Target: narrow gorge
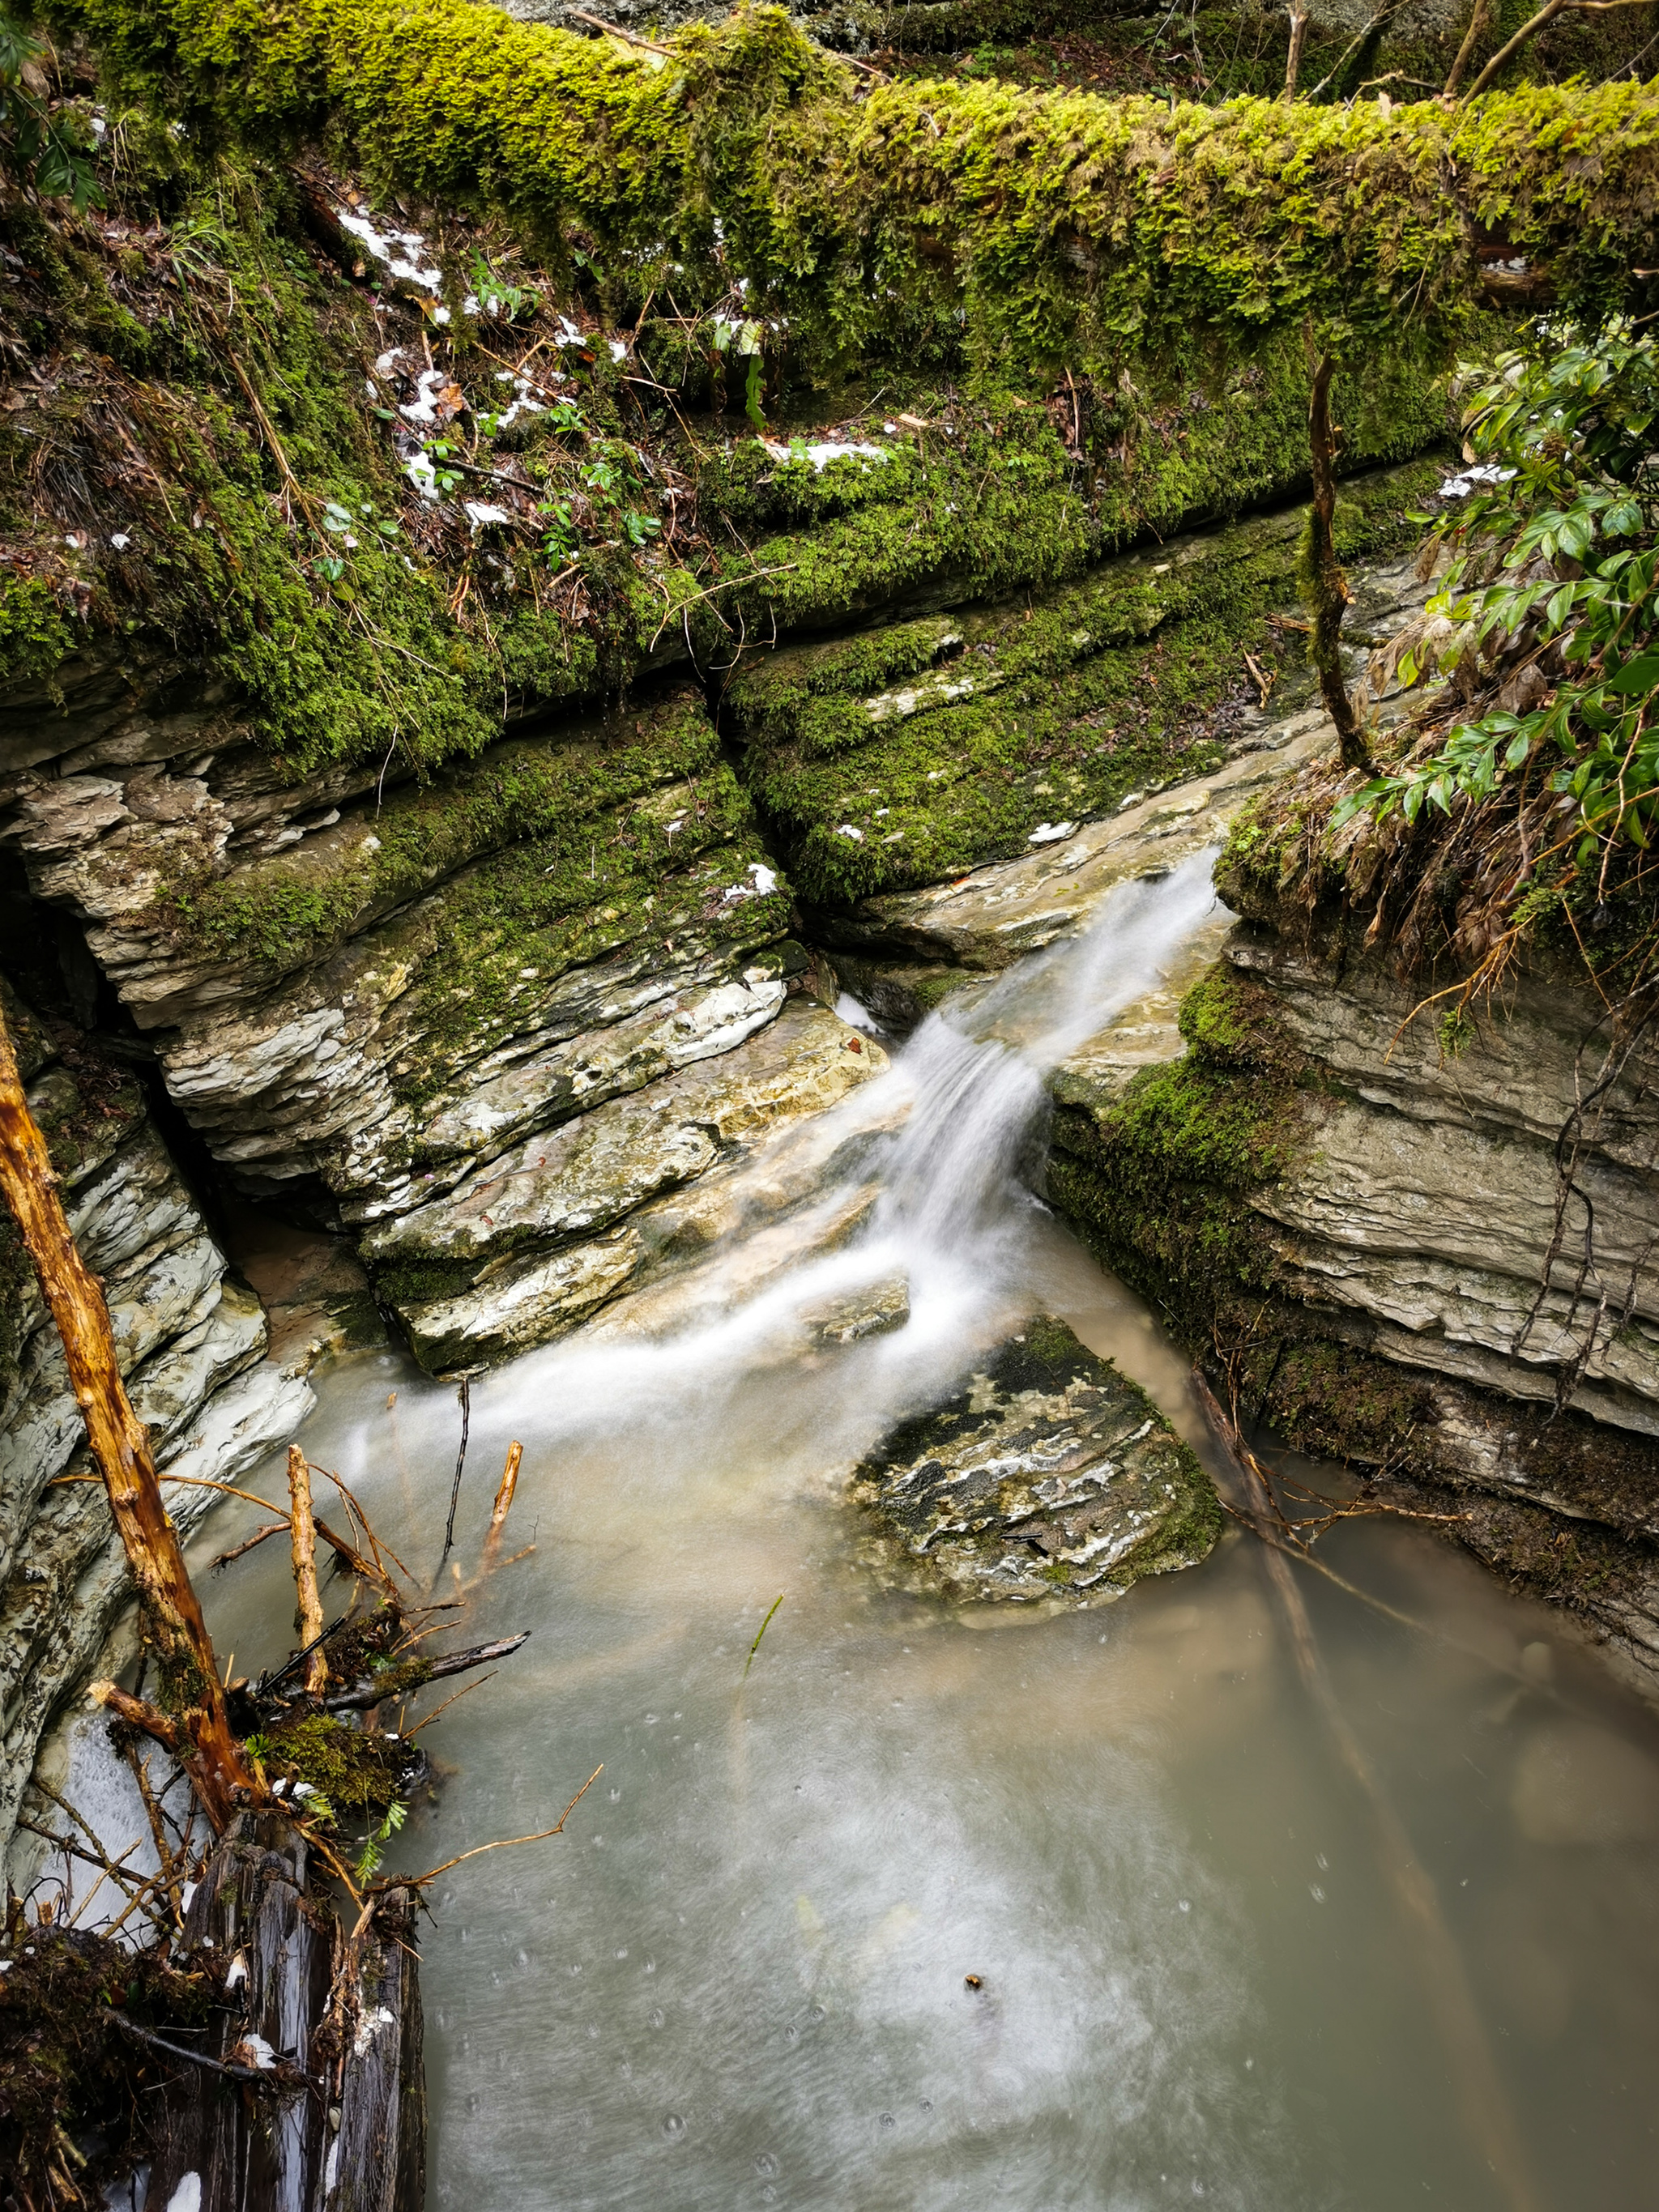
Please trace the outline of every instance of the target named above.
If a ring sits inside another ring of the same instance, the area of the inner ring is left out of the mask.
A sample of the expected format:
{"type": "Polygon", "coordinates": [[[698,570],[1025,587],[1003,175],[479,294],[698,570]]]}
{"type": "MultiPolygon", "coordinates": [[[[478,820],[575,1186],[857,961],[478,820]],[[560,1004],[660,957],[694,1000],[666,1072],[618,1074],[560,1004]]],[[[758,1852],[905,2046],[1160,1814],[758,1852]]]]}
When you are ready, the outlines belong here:
{"type": "Polygon", "coordinates": [[[1659,1099],[1653,1091],[1655,739],[1659,140],[1650,5],[1258,10],[982,0],[809,7],[59,0],[0,28],[0,1009],[212,1640],[214,1693],[249,1765],[211,1880],[168,1874],[166,1805],[139,1756],[149,1637],[32,1246],[0,1222],[0,1831],[11,1883],[0,1979],[0,2202],[177,2208],[1054,2204],[1659,2208],[1645,2149],[1659,1953],[1659,1099]],[[208,1975],[186,2027],[96,1958],[96,2002],[166,2094],[81,2079],[20,1998],[50,1930],[108,1932],[143,1881],[166,1969],[208,1975]],[[513,1663],[428,1739],[425,1683],[483,1655],[513,1663]],[[310,2024],[264,1987],[260,1942],[313,1949],[310,2024]]]}

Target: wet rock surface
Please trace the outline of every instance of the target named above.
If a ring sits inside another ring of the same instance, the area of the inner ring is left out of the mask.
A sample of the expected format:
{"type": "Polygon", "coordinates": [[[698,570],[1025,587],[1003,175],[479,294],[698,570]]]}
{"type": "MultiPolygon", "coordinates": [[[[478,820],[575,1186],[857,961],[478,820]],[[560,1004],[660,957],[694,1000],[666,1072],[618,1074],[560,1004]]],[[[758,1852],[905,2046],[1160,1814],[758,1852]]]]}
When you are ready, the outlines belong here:
{"type": "MultiPolygon", "coordinates": [[[[258,1297],[234,1276],[131,1077],[90,1050],[54,1037],[8,992],[7,1012],[33,1109],[48,1139],[76,1241],[105,1287],[121,1371],[138,1415],[149,1427],[170,1515],[183,1531],[195,1527],[214,1500],[213,1483],[234,1482],[291,1433],[314,1401],[308,1384],[266,1358],[267,1327],[258,1297]]],[[[0,1853],[9,1842],[37,1743],[58,1706],[93,1665],[131,1591],[101,1484],[58,1480],[89,1472],[83,1433],[55,1328],[9,1218],[0,1224],[0,1853]]]]}
{"type": "Polygon", "coordinates": [[[1089,1352],[1062,1322],[1038,1316],[1000,1347],[946,1405],[899,1426],[853,1471],[849,1494],[875,1523],[865,1554],[884,1582],[961,1601],[1095,1605],[1117,1597],[1143,1577],[1197,1564],[1215,1545],[1222,1514],[1210,1479],[1147,1395],[1105,1359],[1089,1352]]]}

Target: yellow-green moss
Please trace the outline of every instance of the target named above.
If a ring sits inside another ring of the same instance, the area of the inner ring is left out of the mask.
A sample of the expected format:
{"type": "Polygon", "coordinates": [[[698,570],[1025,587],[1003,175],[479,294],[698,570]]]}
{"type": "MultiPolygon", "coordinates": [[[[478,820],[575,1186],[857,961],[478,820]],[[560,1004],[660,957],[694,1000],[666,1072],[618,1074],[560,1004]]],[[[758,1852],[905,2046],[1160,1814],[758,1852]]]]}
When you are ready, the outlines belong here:
{"type": "MultiPolygon", "coordinates": [[[[1285,653],[1262,617],[1296,601],[1297,517],[1286,514],[1239,524],[1229,535],[1115,563],[1066,590],[986,611],[964,611],[744,663],[727,691],[727,714],[750,743],[747,775],[761,805],[778,830],[803,896],[823,904],[933,880],[1023,849],[1038,824],[1103,816],[1133,791],[1212,770],[1224,755],[1212,718],[1230,696],[1254,697],[1240,650],[1248,646],[1271,668],[1285,665],[1285,653]],[[904,682],[916,703],[906,713],[890,701],[904,682]],[[866,701],[885,691],[884,717],[872,722],[866,701]]],[[[1352,486],[1340,517],[1345,556],[1410,541],[1409,511],[1430,477],[1410,469],[1352,486]]]]}
{"type": "Polygon", "coordinates": [[[669,59],[508,19],[473,0],[440,0],[417,11],[351,0],[58,0],[52,16],[98,46],[114,73],[207,131],[239,129],[273,145],[331,127],[382,173],[442,203],[492,204],[550,240],[583,235],[642,298],[674,270],[708,270],[716,216],[725,228],[724,274],[750,280],[749,313],[787,320],[789,347],[830,357],[915,350],[921,330],[962,311],[968,355],[980,366],[1062,362],[1113,373],[1133,355],[1180,362],[1212,346],[1250,345],[1311,318],[1351,343],[1420,342],[1442,351],[1479,301],[1478,240],[1493,232],[1551,276],[1561,303],[1581,314],[1629,296],[1632,267],[1652,265],[1659,155],[1659,94],[1631,82],[1520,89],[1449,112],[1437,104],[1307,106],[1249,99],[1216,108],[974,83],[861,82],[768,7],[679,33],[669,59]]]}

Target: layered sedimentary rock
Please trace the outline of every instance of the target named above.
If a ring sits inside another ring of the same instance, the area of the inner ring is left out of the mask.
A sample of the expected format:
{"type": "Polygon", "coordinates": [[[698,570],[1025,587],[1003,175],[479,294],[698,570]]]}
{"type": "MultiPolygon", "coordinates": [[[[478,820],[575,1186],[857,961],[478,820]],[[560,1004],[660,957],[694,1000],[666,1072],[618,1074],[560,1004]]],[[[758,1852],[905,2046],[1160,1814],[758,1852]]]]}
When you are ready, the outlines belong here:
{"type": "Polygon", "coordinates": [[[881,1576],[896,1586],[965,1601],[1097,1604],[1116,1597],[1144,1577],[1195,1564],[1208,1554],[1221,1531],[1221,1510],[1208,1476],[1146,1394],[1080,1344],[1065,1323],[1038,1315],[997,1350],[946,1404],[901,1425],[853,1470],[849,1493],[876,1526],[864,1549],[881,1576]]]}
{"type": "MultiPolygon", "coordinates": [[[[67,1031],[50,1035],[9,993],[7,1007],[34,1114],[48,1137],[76,1243],[103,1282],[122,1372],[139,1416],[149,1425],[172,1516],[182,1529],[194,1526],[214,1502],[213,1483],[234,1480],[290,1434],[313,1401],[307,1383],[265,1358],[266,1323],[257,1297],[233,1277],[130,1076],[67,1031]]],[[[99,1480],[61,1480],[88,1474],[83,1433],[53,1325],[10,1223],[0,1226],[0,1850],[10,1836],[37,1741],[58,1702],[93,1663],[128,1592],[125,1565],[99,1480]]]]}
{"type": "Polygon", "coordinates": [[[1595,1090],[1607,1049],[1594,993],[1559,960],[1519,975],[1474,1022],[1448,1033],[1380,954],[1357,957],[1310,940],[1304,915],[1263,916],[1259,902],[1182,1004],[1165,1061],[1138,1069],[1107,1035],[1058,1072],[1049,1195],[1110,1263],[1143,1291],[1199,1355],[1230,1371],[1243,1408],[1308,1449],[1349,1458],[1401,1500],[1467,1516],[1456,1530],[1481,1555],[1579,1608],[1650,1677],[1659,1673],[1659,1139],[1650,1052],[1634,1053],[1578,1121],[1574,1103],[1595,1090]],[[1558,1174],[1559,1143],[1569,1121],[1570,1192],[1558,1174]]]}

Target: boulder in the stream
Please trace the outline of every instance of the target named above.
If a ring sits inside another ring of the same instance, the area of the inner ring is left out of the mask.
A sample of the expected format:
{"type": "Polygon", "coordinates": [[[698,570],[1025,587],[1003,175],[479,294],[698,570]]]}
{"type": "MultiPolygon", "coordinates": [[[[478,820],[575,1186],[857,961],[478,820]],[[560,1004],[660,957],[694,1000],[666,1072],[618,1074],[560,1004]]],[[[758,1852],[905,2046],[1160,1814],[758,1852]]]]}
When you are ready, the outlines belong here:
{"type": "Polygon", "coordinates": [[[884,1581],[908,1589],[965,1600],[1095,1603],[1115,1598],[1142,1577],[1195,1564],[1208,1555],[1220,1532],[1222,1514],[1211,1479],[1148,1395],[1056,1319],[1036,1316],[998,1348],[946,1404],[898,1425],[854,1471],[850,1494],[877,1524],[865,1555],[884,1581]]]}

